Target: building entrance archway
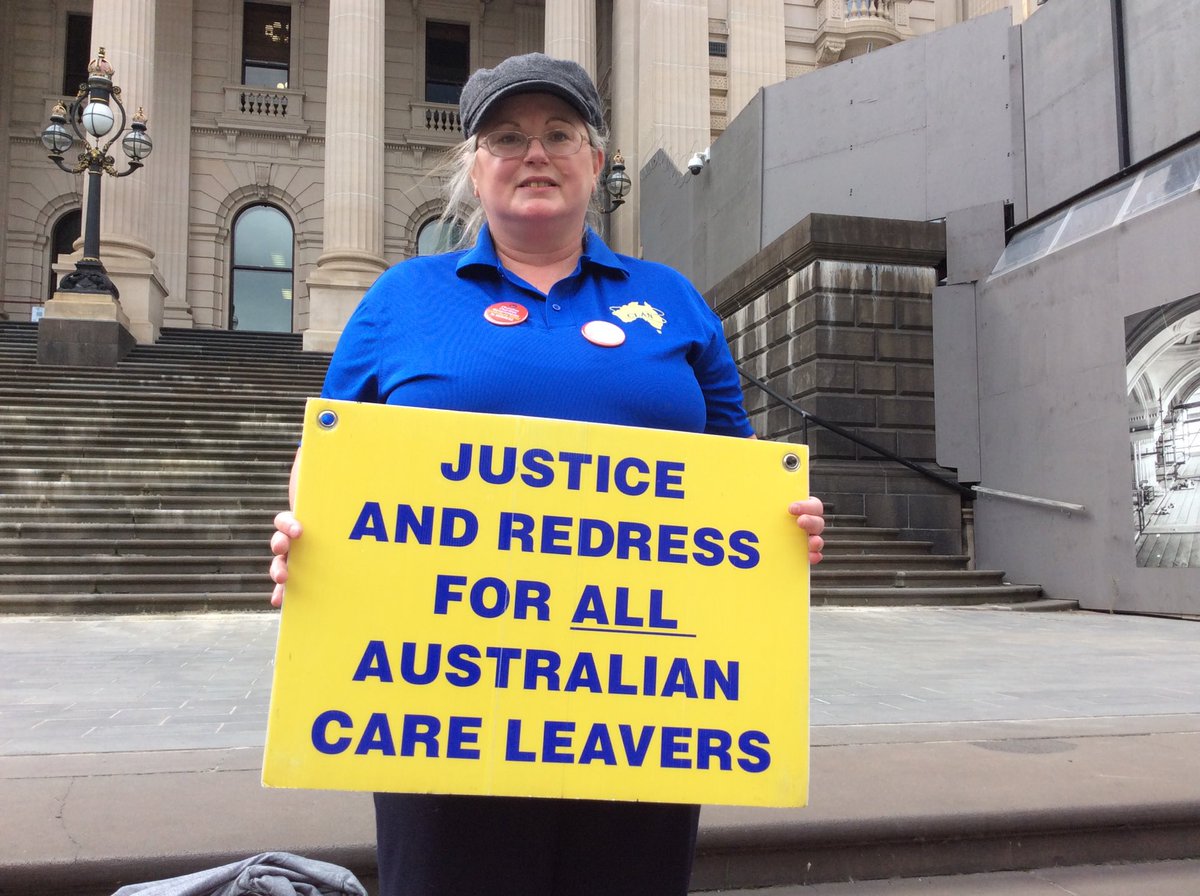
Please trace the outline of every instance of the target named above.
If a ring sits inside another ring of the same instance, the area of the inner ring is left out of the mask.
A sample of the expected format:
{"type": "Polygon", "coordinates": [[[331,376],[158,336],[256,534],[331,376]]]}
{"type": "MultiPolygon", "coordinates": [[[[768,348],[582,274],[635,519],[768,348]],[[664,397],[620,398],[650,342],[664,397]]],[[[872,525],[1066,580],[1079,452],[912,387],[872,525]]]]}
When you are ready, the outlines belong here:
{"type": "Polygon", "coordinates": [[[258,204],[249,207],[240,212],[233,226],[233,244],[228,329],[267,332],[293,332],[294,233],[292,223],[282,211],[272,205],[258,204]]]}

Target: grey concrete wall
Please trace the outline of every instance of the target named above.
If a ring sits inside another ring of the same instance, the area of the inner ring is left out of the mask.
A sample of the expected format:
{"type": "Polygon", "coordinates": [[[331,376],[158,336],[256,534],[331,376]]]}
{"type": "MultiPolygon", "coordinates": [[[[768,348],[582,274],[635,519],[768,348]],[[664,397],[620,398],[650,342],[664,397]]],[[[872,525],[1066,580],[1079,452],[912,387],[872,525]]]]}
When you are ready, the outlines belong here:
{"type": "MultiPolygon", "coordinates": [[[[712,147],[714,162],[699,178],[680,173],[684,158],[649,166],[642,178],[643,255],[679,267],[704,291],[810,212],[930,221],[984,203],[1014,201],[1019,222],[1067,199],[1119,171],[1117,116],[1111,13],[1107,0],[1056,0],[1043,6],[1017,29],[1003,11],[767,87],[712,147]]],[[[1132,161],[1136,162],[1200,130],[1200,92],[1195,86],[1200,66],[1200,32],[1190,8],[1173,0],[1125,2],[1132,161]]]]}
{"type": "Polygon", "coordinates": [[[964,482],[979,482],[981,478],[981,455],[979,435],[979,403],[977,358],[976,286],[972,283],[939,286],[933,291],[932,318],[934,332],[935,430],[936,456],[940,463],[957,470],[959,479],[964,482]]]}
{"type": "Polygon", "coordinates": [[[1197,23],[1195,6],[1174,0],[1128,0],[1125,4],[1128,88],[1131,110],[1131,145],[1133,161],[1140,160],[1200,130],[1200,27],[1197,23]]]}
{"type": "Polygon", "coordinates": [[[765,88],[712,147],[712,162],[698,178],[678,172],[687,160],[652,159],[642,173],[642,244],[645,257],[669,263],[691,278],[703,292],[812,212],[912,220],[936,220],[954,209],[1011,199],[1014,193],[1009,61],[1009,12],[1003,11],[765,88]]]}
{"type": "Polygon", "coordinates": [[[1004,248],[1005,218],[1003,205],[998,202],[948,213],[945,224],[947,256],[945,284],[933,291],[936,456],[939,463],[957,470],[961,482],[976,483],[982,478],[979,427],[978,356],[978,336],[976,309],[978,282],[987,278],[1004,248]]]}
{"type": "MultiPolygon", "coordinates": [[[[722,164],[747,173],[746,190],[753,189],[761,151],[760,251],[812,212],[926,220],[947,217],[947,286],[936,291],[933,306],[937,462],[995,489],[1083,504],[1088,511],[1072,516],[987,497],[976,502],[978,564],[1007,570],[1012,581],[1041,582],[1050,596],[1072,598],[1090,608],[1171,613],[1198,613],[1194,571],[1136,568],[1125,375],[1124,317],[1200,292],[1200,257],[1189,245],[1200,224],[1200,206],[1192,194],[992,281],[987,277],[1003,246],[1002,202],[1013,201],[1019,222],[1090,188],[1118,172],[1118,130],[1110,5],[1102,0],[1052,0],[1014,30],[1003,15],[984,18],[767,88],[762,95],[762,148],[748,139],[712,147],[722,164]]],[[[1133,163],[1200,132],[1200,29],[1176,0],[1125,0],[1133,163]]],[[[674,192],[657,190],[659,221],[695,220],[689,233],[643,228],[645,255],[681,266],[704,291],[753,257],[747,246],[754,223],[750,202],[717,202],[713,184],[672,171],[674,192]]]]}
{"type": "Polygon", "coordinates": [[[1008,50],[1009,14],[1006,10],[767,88],[765,124],[769,137],[764,149],[763,242],[770,242],[809,211],[927,221],[945,216],[950,210],[1011,198],[1008,50]]]}
{"type": "Polygon", "coordinates": [[[701,289],[729,273],[732,258],[734,267],[761,249],[761,215],[763,196],[762,163],[764,133],[763,94],[760,90],[711,149],[711,159],[697,176],[687,172],[687,159],[673,160],[660,150],[641,170],[640,224],[645,258],[667,260],[701,289]]]}
{"type": "Polygon", "coordinates": [[[1107,0],[1058,0],[1044,5],[1021,27],[1025,154],[1028,211],[1029,217],[1066,199],[1118,171],[1117,120],[1110,9],[1107,0]]]}
{"type": "Polygon", "coordinates": [[[978,306],[979,358],[979,426],[984,484],[992,488],[1086,505],[1086,513],[1073,516],[989,497],[976,501],[976,531],[980,566],[1006,569],[1014,581],[1039,581],[1050,596],[1077,599],[1087,608],[1196,614],[1200,609],[1197,573],[1190,569],[1138,569],[1135,564],[1125,367],[1124,317],[1188,296],[1200,289],[1200,254],[1181,250],[1180,235],[1200,231],[1200,204],[1190,195],[981,285],[978,306]]]}
{"type": "MultiPolygon", "coordinates": [[[[639,218],[644,257],[654,260],[669,260],[670,265],[695,283],[701,282],[702,249],[705,244],[706,220],[699,220],[695,213],[696,191],[687,173],[681,174],[674,162],[663,150],[658,150],[640,170],[639,218]]],[[[613,213],[620,216],[621,209],[613,213]]]]}

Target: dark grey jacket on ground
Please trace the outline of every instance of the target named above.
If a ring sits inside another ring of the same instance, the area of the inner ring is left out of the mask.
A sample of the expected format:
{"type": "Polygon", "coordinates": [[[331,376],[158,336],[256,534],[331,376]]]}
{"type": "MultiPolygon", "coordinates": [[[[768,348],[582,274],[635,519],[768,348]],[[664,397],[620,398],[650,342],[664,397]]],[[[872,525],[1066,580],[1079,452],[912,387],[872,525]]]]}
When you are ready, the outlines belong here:
{"type": "Polygon", "coordinates": [[[113,896],[224,896],[248,894],[255,896],[366,896],[366,891],[351,872],[339,866],[287,853],[264,853],[242,861],[166,880],[128,885],[118,890],[113,896]]]}

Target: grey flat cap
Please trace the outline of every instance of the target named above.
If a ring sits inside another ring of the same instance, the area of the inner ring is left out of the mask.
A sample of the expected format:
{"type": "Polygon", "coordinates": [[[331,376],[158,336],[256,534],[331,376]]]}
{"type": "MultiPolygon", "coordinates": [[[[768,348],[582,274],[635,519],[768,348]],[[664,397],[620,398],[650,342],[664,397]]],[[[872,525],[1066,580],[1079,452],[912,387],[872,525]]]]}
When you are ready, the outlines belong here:
{"type": "Polygon", "coordinates": [[[525,93],[548,93],[559,97],[570,104],[586,122],[599,130],[604,129],[600,100],[596,87],[587,72],[575,62],[553,58],[539,52],[508,58],[492,69],[480,69],[473,73],[461,91],[459,108],[464,135],[470,137],[477,131],[487,113],[495,102],[509,96],[525,93]]]}

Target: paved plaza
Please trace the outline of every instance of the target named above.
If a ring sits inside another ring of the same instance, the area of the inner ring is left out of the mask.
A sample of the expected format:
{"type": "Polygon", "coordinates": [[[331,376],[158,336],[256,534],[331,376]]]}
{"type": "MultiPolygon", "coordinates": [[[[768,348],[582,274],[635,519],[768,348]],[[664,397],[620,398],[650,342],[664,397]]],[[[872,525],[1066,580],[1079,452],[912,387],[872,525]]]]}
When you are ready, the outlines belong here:
{"type": "MultiPolygon", "coordinates": [[[[1072,721],[1200,715],[1200,626],[1196,622],[1080,612],[1031,614],[995,609],[820,609],[811,615],[811,718],[814,745],[879,741],[894,727],[942,723],[1041,722],[1070,727],[1072,721]]],[[[0,756],[262,747],[264,739],[278,617],[274,612],[68,617],[0,617],[0,756]]]]}
{"type": "MultiPolygon", "coordinates": [[[[826,896],[1053,896],[1064,891],[1087,896],[1192,896],[1200,869],[1194,848],[1200,785],[1191,770],[1200,734],[1200,631],[1197,622],[1081,612],[1031,613],[995,608],[817,609],[811,613],[812,788],[807,808],[783,810],[705,806],[693,884],[696,890],[747,896],[750,892],[826,896]],[[815,866],[823,876],[803,888],[791,886],[815,866]],[[965,873],[1004,867],[1040,870],[965,873]],[[917,868],[937,868],[935,877],[920,877],[917,868]]],[[[0,814],[0,896],[29,892],[108,896],[115,880],[152,880],[280,848],[356,868],[372,888],[374,834],[368,794],[263,789],[259,780],[279,615],[268,612],[69,616],[0,616],[0,784],[7,810],[0,814]]]]}

